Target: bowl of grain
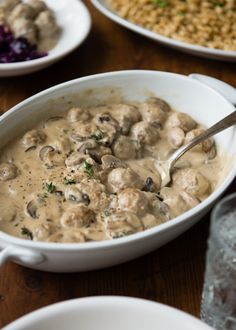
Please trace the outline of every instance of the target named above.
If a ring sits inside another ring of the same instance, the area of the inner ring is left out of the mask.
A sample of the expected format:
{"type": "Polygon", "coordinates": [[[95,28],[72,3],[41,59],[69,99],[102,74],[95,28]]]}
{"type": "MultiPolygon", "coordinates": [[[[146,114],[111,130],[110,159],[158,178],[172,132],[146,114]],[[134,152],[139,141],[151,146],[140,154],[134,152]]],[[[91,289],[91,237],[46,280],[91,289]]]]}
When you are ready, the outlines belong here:
{"type": "Polygon", "coordinates": [[[176,49],[199,56],[227,61],[236,61],[236,54],[235,21],[236,21],[235,2],[225,0],[213,1],[209,0],[201,1],[148,0],[150,1],[137,0],[128,2],[124,0],[91,0],[95,7],[101,12],[115,22],[135,32],[145,36],[157,42],[176,49]]]}

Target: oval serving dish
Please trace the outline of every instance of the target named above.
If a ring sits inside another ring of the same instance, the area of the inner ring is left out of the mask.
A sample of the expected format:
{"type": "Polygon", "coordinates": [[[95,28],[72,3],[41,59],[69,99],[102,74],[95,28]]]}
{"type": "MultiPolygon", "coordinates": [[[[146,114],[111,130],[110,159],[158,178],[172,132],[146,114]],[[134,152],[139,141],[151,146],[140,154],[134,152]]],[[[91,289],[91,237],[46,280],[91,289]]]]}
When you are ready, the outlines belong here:
{"type": "MultiPolygon", "coordinates": [[[[110,100],[116,100],[121,98],[128,101],[143,101],[149,96],[154,95],[164,99],[175,109],[189,114],[198,122],[208,127],[230,113],[235,110],[232,104],[216,91],[202,83],[186,76],[171,73],[148,71],[121,71],[95,75],[78,79],[64,83],[44,91],[22,102],[0,117],[0,148],[7,144],[9,140],[31,128],[40,120],[49,116],[57,115],[69,108],[71,104],[84,106],[104,103],[110,100]]],[[[231,127],[215,137],[219,153],[224,153],[230,161],[225,166],[226,176],[215,191],[205,200],[194,208],[172,220],[151,229],[121,238],[106,241],[82,243],[53,243],[29,241],[0,232],[0,265],[10,258],[21,265],[40,270],[58,272],[69,272],[84,271],[106,267],[121,263],[143,255],[159,247],[173,239],[188,229],[207,213],[212,206],[231,183],[236,174],[236,162],[235,158],[236,142],[236,127],[231,127]]]]}

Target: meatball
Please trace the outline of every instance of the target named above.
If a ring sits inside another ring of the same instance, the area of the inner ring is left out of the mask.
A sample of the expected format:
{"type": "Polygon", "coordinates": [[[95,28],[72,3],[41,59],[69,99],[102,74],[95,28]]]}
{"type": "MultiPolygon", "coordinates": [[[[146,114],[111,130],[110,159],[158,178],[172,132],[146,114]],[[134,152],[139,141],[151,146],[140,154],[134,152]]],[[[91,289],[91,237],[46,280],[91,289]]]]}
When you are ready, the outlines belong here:
{"type": "Polygon", "coordinates": [[[148,210],[148,199],[145,193],[137,189],[129,188],[122,190],[118,195],[118,204],[120,209],[123,210],[132,212],[139,216],[145,214],[148,210]]]}
{"type": "Polygon", "coordinates": [[[67,243],[81,243],[86,241],[84,234],[79,230],[74,229],[76,228],[71,229],[67,229],[63,228],[63,230],[59,231],[52,235],[47,239],[48,242],[67,243]]]}
{"type": "Polygon", "coordinates": [[[140,176],[131,169],[129,168],[116,168],[111,171],[108,176],[108,183],[112,192],[118,192],[118,191],[129,187],[141,189],[144,185],[143,181],[140,176]]]}
{"type": "MultiPolygon", "coordinates": [[[[198,151],[209,152],[212,147],[214,143],[214,140],[211,138],[209,138],[194,147],[192,150],[198,151]]],[[[190,141],[204,132],[204,129],[200,128],[198,128],[193,130],[192,130],[187,133],[185,138],[185,142],[186,144],[190,142],[190,141]]]]}
{"type": "Polygon", "coordinates": [[[0,181],[7,181],[13,179],[17,176],[18,172],[18,170],[16,166],[14,164],[10,163],[1,163],[0,166],[0,181]]]}
{"type": "Polygon", "coordinates": [[[88,180],[84,180],[75,186],[82,192],[83,196],[87,196],[87,201],[88,199],[90,209],[97,211],[99,211],[109,206],[110,200],[109,196],[106,193],[106,187],[101,183],[94,179],[90,179],[88,180]]]}
{"type": "Polygon", "coordinates": [[[129,131],[132,125],[137,122],[141,120],[141,115],[136,107],[132,105],[124,104],[118,104],[115,109],[113,113],[113,117],[117,120],[121,129],[122,134],[128,134],[129,131]]]}
{"type": "Polygon", "coordinates": [[[174,218],[187,211],[189,208],[186,202],[181,195],[178,190],[176,190],[173,188],[165,187],[161,190],[160,195],[163,198],[164,202],[168,207],[170,215],[170,218],[174,218]]]}
{"type": "Polygon", "coordinates": [[[161,219],[156,217],[153,215],[149,213],[145,214],[142,218],[142,222],[144,226],[145,229],[148,229],[156,226],[161,224],[162,223],[161,219]]]}
{"type": "MultiPolygon", "coordinates": [[[[110,146],[120,131],[120,127],[118,122],[108,113],[99,113],[94,117],[94,121],[97,126],[98,126],[100,133],[99,139],[99,143],[104,145],[106,146],[110,146]]],[[[93,132],[96,133],[96,131],[93,132]]]]}
{"type": "Polygon", "coordinates": [[[53,36],[57,33],[59,29],[56,23],[56,21],[54,15],[48,10],[44,10],[46,11],[42,11],[38,16],[35,22],[36,26],[38,27],[39,35],[41,39],[48,38],[53,36]]]}
{"type": "Polygon", "coordinates": [[[34,15],[33,9],[27,4],[25,3],[20,3],[14,7],[10,14],[8,18],[8,22],[11,24],[15,22],[17,19],[22,18],[29,20],[33,20],[32,19],[34,15]]]}
{"type": "Polygon", "coordinates": [[[156,97],[151,97],[146,101],[150,104],[153,104],[159,107],[162,111],[166,112],[170,112],[171,109],[168,103],[161,99],[156,97]]]}
{"type": "Polygon", "coordinates": [[[3,5],[2,3],[2,5],[7,12],[12,11],[14,7],[15,7],[22,2],[20,1],[22,0],[5,0],[4,3],[3,5]]]}
{"type": "Polygon", "coordinates": [[[37,30],[36,26],[34,24],[32,21],[23,17],[18,17],[20,18],[15,19],[12,24],[11,26],[12,30],[14,33],[15,37],[23,37],[27,39],[31,44],[36,44],[38,39],[37,30]]]}
{"type": "Polygon", "coordinates": [[[92,122],[88,123],[81,122],[79,121],[76,125],[76,133],[71,136],[73,140],[78,141],[83,141],[92,137],[93,135],[98,129],[96,125],[92,122]]]}
{"type": "Polygon", "coordinates": [[[45,223],[40,225],[33,231],[33,237],[35,241],[47,241],[47,240],[55,231],[55,226],[53,224],[49,223],[45,223]]]}
{"type": "Polygon", "coordinates": [[[145,121],[141,121],[132,126],[131,132],[131,136],[132,138],[137,140],[142,143],[146,144],[151,145],[155,144],[159,138],[159,135],[158,128],[150,123],[145,121]]]}
{"type": "Polygon", "coordinates": [[[184,143],[185,134],[183,130],[181,128],[177,127],[174,127],[168,130],[168,141],[172,148],[177,149],[184,143]]]}
{"type": "Polygon", "coordinates": [[[114,156],[120,159],[125,160],[129,159],[136,158],[139,147],[140,148],[138,144],[129,137],[122,135],[120,135],[116,141],[114,143],[112,147],[113,152],[114,156]]]}
{"type": "Polygon", "coordinates": [[[105,225],[108,236],[115,238],[123,237],[143,230],[143,225],[139,218],[138,219],[137,215],[131,212],[127,211],[120,211],[105,218],[105,225]]]}
{"type": "Polygon", "coordinates": [[[77,205],[69,208],[65,211],[60,220],[62,227],[71,228],[80,228],[84,226],[88,226],[93,222],[95,221],[95,213],[86,206],[82,204],[77,205]]]}
{"type": "Polygon", "coordinates": [[[160,100],[160,102],[159,101],[155,102],[153,98],[152,98],[141,104],[141,110],[143,119],[149,122],[158,124],[163,125],[167,117],[167,114],[166,107],[161,105],[160,103],[164,101],[160,100]]]}
{"type": "Polygon", "coordinates": [[[46,4],[41,0],[27,0],[27,4],[32,8],[34,13],[34,17],[35,17],[41,12],[46,10],[47,8],[46,4]]]}
{"type": "Polygon", "coordinates": [[[183,213],[199,204],[199,199],[185,191],[182,191],[177,189],[166,187],[165,187],[161,190],[160,194],[163,199],[164,199],[164,203],[168,206],[169,211],[171,214],[171,218],[173,218],[183,213]]]}
{"type": "Polygon", "coordinates": [[[167,122],[167,126],[170,128],[177,127],[181,128],[184,132],[187,132],[193,129],[197,126],[197,124],[188,114],[179,112],[174,112],[176,113],[171,114],[168,119],[167,122]]]}
{"type": "Polygon", "coordinates": [[[72,123],[74,122],[81,121],[85,121],[89,119],[89,114],[86,110],[79,107],[74,107],[69,110],[67,114],[67,120],[72,123]]]}
{"type": "Polygon", "coordinates": [[[32,129],[34,130],[31,130],[26,133],[25,134],[22,139],[22,142],[25,147],[29,148],[34,146],[35,147],[40,144],[46,141],[46,136],[44,132],[40,130],[32,129]]]}
{"type": "Polygon", "coordinates": [[[196,197],[200,198],[205,196],[209,194],[211,190],[210,183],[206,177],[196,170],[192,168],[191,168],[179,170],[174,174],[173,175],[173,181],[174,185],[175,185],[196,197]]]}
{"type": "Polygon", "coordinates": [[[52,142],[53,147],[54,145],[55,150],[56,150],[60,152],[65,154],[69,154],[70,153],[72,148],[70,140],[66,137],[61,137],[57,138],[54,142],[52,142]]]}

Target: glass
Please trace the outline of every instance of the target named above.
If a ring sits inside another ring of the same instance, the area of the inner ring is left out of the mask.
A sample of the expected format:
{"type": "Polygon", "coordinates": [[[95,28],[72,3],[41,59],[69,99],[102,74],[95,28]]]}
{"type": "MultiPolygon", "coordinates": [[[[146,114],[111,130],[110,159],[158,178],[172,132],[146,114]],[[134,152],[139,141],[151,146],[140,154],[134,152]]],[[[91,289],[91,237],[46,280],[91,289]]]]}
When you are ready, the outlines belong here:
{"type": "Polygon", "coordinates": [[[208,241],[208,247],[206,265],[205,277],[202,297],[201,314],[202,320],[218,330],[236,330],[236,194],[233,194],[223,199],[212,211],[210,234],[208,241]]]}

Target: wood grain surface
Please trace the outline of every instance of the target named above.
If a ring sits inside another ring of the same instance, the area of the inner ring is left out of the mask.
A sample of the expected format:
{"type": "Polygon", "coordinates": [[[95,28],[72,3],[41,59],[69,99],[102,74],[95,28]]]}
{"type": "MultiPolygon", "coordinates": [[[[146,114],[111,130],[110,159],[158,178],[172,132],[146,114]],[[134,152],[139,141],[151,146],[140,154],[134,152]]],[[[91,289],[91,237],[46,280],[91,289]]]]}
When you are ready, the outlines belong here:
{"type": "MultiPolygon", "coordinates": [[[[164,303],[178,308],[199,317],[200,304],[205,262],[206,244],[209,222],[209,215],[208,215],[190,230],[175,240],[154,252],[128,263],[108,269],[85,273],[65,274],[57,274],[40,272],[27,269],[10,262],[0,269],[0,328],[25,314],[44,306],[67,299],[96,295],[124,295],[144,298],[164,303]]],[[[0,79],[0,112],[3,113],[17,103],[34,94],[44,89],[67,80],[95,73],[127,69],[146,69],[166,71],[187,74],[195,72],[211,75],[227,82],[236,87],[236,64],[200,58],[167,48],[125,29],[110,21],[99,13],[88,0],[84,2],[89,6],[93,21],[92,31],[87,39],[81,47],[59,63],[46,70],[30,75],[21,77],[0,79]]],[[[235,191],[235,182],[228,191],[235,191]]]]}

